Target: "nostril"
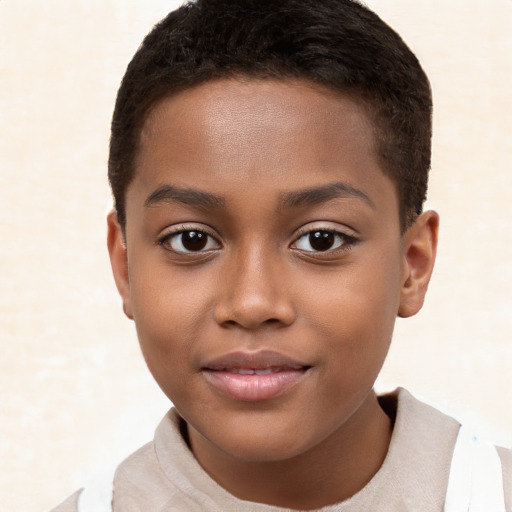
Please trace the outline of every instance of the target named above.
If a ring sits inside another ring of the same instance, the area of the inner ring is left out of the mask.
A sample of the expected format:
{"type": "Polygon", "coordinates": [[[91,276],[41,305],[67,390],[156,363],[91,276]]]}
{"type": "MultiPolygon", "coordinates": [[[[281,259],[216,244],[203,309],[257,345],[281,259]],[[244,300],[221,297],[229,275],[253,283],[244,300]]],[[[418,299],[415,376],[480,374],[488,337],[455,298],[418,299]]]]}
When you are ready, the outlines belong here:
{"type": "Polygon", "coordinates": [[[264,324],[268,324],[270,325],[282,323],[279,319],[275,318],[271,318],[265,321],[264,320],[264,324]]]}
{"type": "Polygon", "coordinates": [[[261,322],[249,323],[251,322],[241,322],[234,320],[227,320],[221,323],[221,326],[225,328],[242,327],[240,328],[251,330],[255,329],[259,329],[267,327],[278,327],[286,324],[277,318],[270,318],[261,322]]]}
{"type": "Polygon", "coordinates": [[[229,320],[222,322],[221,326],[227,328],[235,327],[238,325],[236,321],[232,320],[229,320]]]}

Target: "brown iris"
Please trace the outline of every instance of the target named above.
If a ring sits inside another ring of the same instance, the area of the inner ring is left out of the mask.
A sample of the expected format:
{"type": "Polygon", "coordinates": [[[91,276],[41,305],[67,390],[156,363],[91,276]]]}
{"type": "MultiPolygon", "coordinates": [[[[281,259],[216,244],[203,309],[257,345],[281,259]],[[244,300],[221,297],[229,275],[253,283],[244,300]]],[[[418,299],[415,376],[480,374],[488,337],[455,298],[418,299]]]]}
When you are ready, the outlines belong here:
{"type": "Polygon", "coordinates": [[[309,242],[312,248],[317,251],[326,251],[332,248],[335,241],[335,237],[334,233],[326,231],[315,231],[309,234],[309,242]]]}
{"type": "Polygon", "coordinates": [[[205,248],[207,244],[208,240],[208,234],[198,231],[185,231],[181,233],[181,241],[184,248],[189,251],[199,251],[205,248]]]}

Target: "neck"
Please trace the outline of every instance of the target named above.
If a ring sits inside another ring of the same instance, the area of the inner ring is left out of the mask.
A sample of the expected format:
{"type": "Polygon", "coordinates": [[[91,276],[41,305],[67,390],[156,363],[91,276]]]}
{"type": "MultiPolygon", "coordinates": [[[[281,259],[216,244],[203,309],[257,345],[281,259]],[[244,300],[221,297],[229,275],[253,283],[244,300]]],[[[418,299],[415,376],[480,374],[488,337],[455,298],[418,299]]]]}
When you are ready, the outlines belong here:
{"type": "Polygon", "coordinates": [[[203,468],[217,483],[239,499],[293,509],[310,510],[346,500],[364,487],[381,467],[388,449],[392,430],[391,421],[380,407],[373,390],[352,417],[320,443],[304,453],[285,460],[258,462],[238,459],[220,450],[189,426],[189,434],[192,451],[203,468]]]}

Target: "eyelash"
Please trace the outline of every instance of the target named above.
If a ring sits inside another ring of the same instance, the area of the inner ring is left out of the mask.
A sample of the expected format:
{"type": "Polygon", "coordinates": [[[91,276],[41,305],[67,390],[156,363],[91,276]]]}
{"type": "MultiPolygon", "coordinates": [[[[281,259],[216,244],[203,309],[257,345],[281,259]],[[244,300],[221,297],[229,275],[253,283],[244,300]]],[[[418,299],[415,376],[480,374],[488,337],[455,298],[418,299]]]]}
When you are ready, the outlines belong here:
{"type": "MultiPolygon", "coordinates": [[[[331,255],[348,250],[355,245],[358,241],[356,237],[335,229],[320,226],[316,228],[309,228],[305,227],[301,229],[290,246],[291,249],[313,257],[324,255],[331,255]],[[311,250],[301,247],[297,247],[298,242],[306,237],[310,237],[314,234],[321,234],[316,240],[317,242],[338,243],[338,247],[322,249],[316,249],[311,245],[312,240],[308,240],[311,250]]],[[[177,254],[186,255],[193,255],[208,254],[222,247],[217,238],[208,231],[201,227],[190,226],[190,227],[183,225],[164,235],[156,242],[166,250],[177,254]],[[194,234],[197,238],[191,236],[189,242],[198,243],[197,250],[190,250],[185,247],[183,237],[180,241],[178,237],[187,233],[194,234]],[[182,248],[176,248],[171,245],[174,240],[178,240],[182,248]]]]}
{"type": "Polygon", "coordinates": [[[312,256],[331,255],[346,251],[353,247],[358,241],[356,237],[335,229],[320,226],[316,228],[304,228],[300,230],[295,240],[291,245],[291,248],[305,254],[312,256]],[[313,250],[303,249],[305,248],[295,247],[300,240],[306,237],[310,237],[316,233],[324,235],[317,238],[317,241],[321,242],[328,240],[327,237],[334,237],[333,244],[338,238],[339,246],[332,248],[328,248],[324,250],[314,249],[311,244],[311,240],[308,241],[313,250]]]}
{"type": "Polygon", "coordinates": [[[179,254],[201,254],[208,253],[213,250],[221,248],[221,246],[216,237],[203,228],[193,227],[194,226],[188,227],[183,225],[175,230],[168,232],[158,240],[158,244],[167,250],[179,254]],[[204,246],[199,248],[199,250],[188,250],[183,244],[183,238],[179,242],[184,250],[174,248],[171,244],[174,239],[178,239],[179,235],[182,235],[186,233],[194,233],[198,236],[196,240],[201,244],[204,240],[204,246]],[[205,247],[212,244],[212,242],[218,247],[210,247],[205,250],[205,247]],[[206,237],[203,240],[202,237],[206,237]]]}

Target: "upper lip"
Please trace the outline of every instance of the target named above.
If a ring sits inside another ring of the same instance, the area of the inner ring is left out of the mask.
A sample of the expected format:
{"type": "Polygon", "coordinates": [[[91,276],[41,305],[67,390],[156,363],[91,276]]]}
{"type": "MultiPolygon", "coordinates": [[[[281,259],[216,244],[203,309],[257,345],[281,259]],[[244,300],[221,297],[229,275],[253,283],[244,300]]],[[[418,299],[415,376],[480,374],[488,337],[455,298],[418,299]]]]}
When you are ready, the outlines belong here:
{"type": "Polygon", "coordinates": [[[310,366],[296,359],[292,358],[271,350],[261,350],[256,352],[240,351],[232,352],[215,358],[202,365],[202,369],[217,371],[236,369],[244,369],[263,370],[269,368],[294,369],[297,370],[311,367],[310,366]]]}

